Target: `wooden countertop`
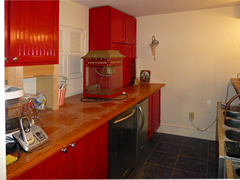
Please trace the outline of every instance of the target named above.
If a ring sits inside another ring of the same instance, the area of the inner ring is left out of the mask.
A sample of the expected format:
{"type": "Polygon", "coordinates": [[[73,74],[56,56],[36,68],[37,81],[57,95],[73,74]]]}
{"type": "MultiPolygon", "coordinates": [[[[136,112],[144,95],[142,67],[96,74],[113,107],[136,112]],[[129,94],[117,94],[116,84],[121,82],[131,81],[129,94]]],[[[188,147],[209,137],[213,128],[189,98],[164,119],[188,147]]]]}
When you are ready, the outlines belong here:
{"type": "Polygon", "coordinates": [[[70,97],[65,99],[65,104],[58,109],[53,111],[44,111],[40,112],[40,118],[43,123],[43,127],[44,131],[48,134],[51,144],[43,149],[36,151],[32,153],[28,153],[22,152],[19,160],[11,165],[7,166],[7,178],[11,179],[16,177],[43,161],[50,157],[54,154],[58,152],[63,148],[76,141],[87,134],[93,131],[113,118],[128,109],[134,105],[152,94],[162,88],[166,84],[156,84],[140,83],[139,85],[126,87],[124,90],[128,95],[128,99],[120,101],[113,101],[93,103],[94,102],[81,102],[82,94],[70,97]]]}
{"type": "Polygon", "coordinates": [[[240,93],[240,79],[238,78],[231,78],[231,81],[235,89],[238,94],[240,93]]]}

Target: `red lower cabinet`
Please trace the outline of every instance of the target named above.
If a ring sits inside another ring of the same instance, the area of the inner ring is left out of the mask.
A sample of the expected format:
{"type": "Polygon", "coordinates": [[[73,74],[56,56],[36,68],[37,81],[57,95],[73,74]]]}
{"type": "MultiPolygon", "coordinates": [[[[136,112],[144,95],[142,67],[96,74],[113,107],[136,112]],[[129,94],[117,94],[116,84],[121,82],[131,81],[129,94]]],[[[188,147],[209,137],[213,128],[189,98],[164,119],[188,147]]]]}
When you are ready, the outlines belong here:
{"type": "Polygon", "coordinates": [[[75,143],[75,147],[69,147],[67,154],[68,155],[67,162],[68,165],[67,170],[68,178],[71,179],[107,179],[108,177],[108,123],[106,123],[106,124],[99,128],[93,132],[82,138],[75,143]]]}
{"type": "Polygon", "coordinates": [[[64,152],[59,152],[43,162],[16,178],[17,179],[108,179],[108,123],[107,123],[67,147],[64,152]]]}
{"type": "Polygon", "coordinates": [[[160,126],[161,112],[161,90],[160,90],[156,92],[149,97],[149,113],[148,130],[148,141],[152,136],[157,130],[160,126]]]}
{"type": "Polygon", "coordinates": [[[50,158],[46,160],[38,165],[29,170],[16,178],[17,179],[66,179],[67,177],[67,171],[66,167],[67,157],[63,152],[58,152],[50,158]]]}

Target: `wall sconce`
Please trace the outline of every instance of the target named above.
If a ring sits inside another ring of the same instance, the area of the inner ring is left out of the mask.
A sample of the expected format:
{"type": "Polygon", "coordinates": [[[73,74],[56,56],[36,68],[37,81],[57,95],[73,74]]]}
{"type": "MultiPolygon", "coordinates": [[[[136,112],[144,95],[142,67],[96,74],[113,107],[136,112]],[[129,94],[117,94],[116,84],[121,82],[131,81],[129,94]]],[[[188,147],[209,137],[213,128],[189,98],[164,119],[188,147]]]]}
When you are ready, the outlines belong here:
{"type": "Polygon", "coordinates": [[[159,41],[155,39],[155,38],[154,34],[152,37],[152,41],[150,45],[150,46],[152,50],[152,55],[154,56],[154,60],[156,60],[155,54],[155,50],[158,45],[159,45],[159,41]]]}

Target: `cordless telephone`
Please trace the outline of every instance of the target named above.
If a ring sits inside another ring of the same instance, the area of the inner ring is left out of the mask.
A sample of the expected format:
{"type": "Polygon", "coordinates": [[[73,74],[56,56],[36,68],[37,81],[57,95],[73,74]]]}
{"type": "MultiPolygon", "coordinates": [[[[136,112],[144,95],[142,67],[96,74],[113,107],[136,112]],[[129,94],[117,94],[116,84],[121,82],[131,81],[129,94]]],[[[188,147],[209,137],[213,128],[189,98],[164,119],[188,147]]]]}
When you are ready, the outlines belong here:
{"type": "Polygon", "coordinates": [[[30,126],[30,122],[27,117],[24,117],[20,119],[20,124],[21,134],[22,138],[26,145],[27,146],[28,146],[34,142],[34,139],[32,131],[30,126]]]}
{"type": "Polygon", "coordinates": [[[36,125],[32,125],[31,127],[29,119],[26,117],[22,117],[20,120],[20,132],[17,132],[13,134],[13,136],[19,143],[25,151],[29,151],[40,146],[48,141],[48,137],[47,135],[42,128],[36,125]]]}

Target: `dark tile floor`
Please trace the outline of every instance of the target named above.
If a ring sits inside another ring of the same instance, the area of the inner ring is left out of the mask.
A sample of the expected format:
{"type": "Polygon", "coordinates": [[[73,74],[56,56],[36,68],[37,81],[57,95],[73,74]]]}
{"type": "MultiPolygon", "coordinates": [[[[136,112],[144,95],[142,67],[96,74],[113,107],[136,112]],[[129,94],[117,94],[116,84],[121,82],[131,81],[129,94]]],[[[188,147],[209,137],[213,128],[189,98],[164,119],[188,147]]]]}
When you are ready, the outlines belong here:
{"type": "Polygon", "coordinates": [[[218,164],[218,145],[216,141],[211,141],[194,138],[172,135],[159,133],[155,133],[148,143],[148,144],[142,151],[140,155],[138,163],[135,169],[131,173],[127,178],[131,179],[192,179],[217,178],[218,164]]]}

